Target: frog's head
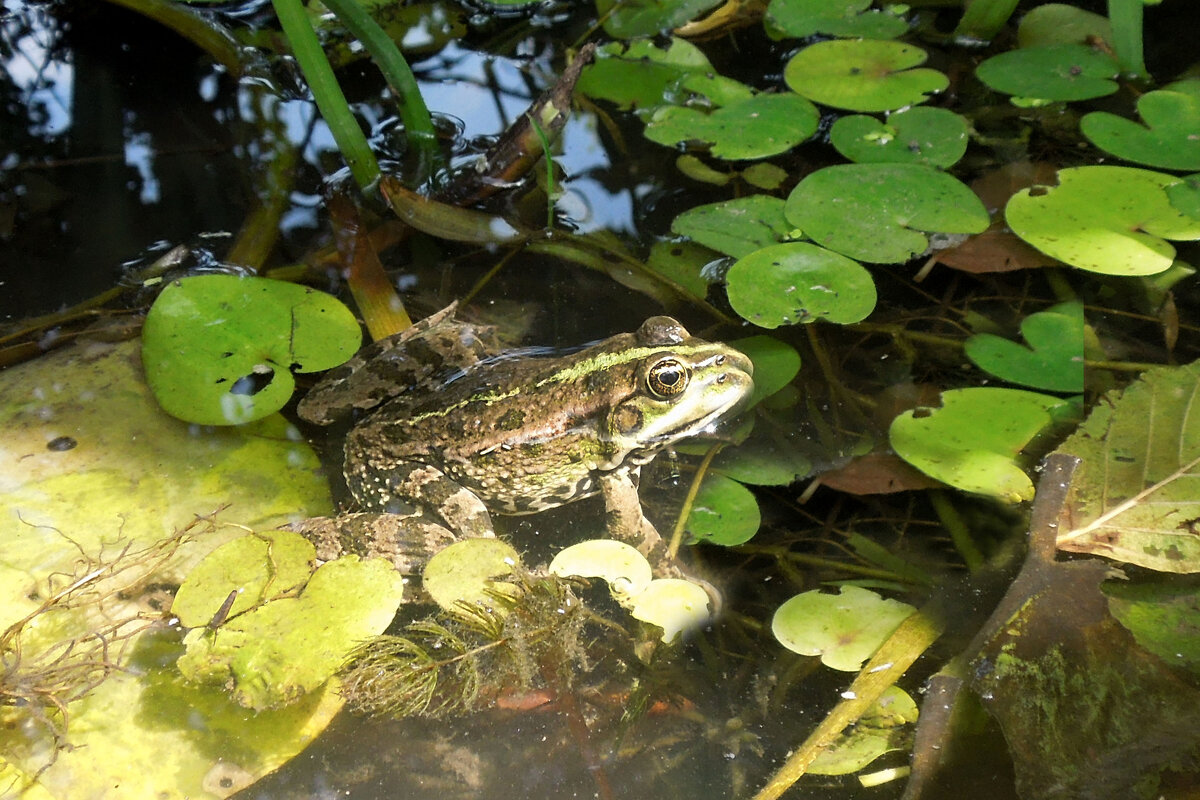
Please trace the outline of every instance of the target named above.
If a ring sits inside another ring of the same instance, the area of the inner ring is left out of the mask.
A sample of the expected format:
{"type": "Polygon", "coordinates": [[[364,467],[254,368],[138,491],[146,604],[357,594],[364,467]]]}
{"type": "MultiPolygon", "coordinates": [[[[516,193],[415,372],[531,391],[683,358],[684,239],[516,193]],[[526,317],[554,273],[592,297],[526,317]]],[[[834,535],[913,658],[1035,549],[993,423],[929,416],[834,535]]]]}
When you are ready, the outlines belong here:
{"type": "Polygon", "coordinates": [[[685,328],[672,318],[659,316],[648,319],[634,335],[627,355],[633,355],[625,395],[610,408],[604,436],[615,453],[611,467],[621,463],[646,463],[659,451],[680,440],[705,431],[736,409],[749,395],[753,386],[751,362],[744,354],[723,344],[710,342],[691,336],[685,328]]]}

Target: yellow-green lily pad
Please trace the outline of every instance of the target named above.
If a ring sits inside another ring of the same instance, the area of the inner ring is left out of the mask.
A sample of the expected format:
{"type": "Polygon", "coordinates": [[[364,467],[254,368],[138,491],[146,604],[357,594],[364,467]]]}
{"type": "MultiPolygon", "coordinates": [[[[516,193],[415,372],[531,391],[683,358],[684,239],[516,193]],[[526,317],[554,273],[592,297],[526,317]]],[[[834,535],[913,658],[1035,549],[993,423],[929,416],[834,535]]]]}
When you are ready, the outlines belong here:
{"type": "Polygon", "coordinates": [[[826,666],[843,671],[858,671],[867,660],[915,609],[906,603],[881,597],[872,591],[847,584],[836,594],[813,590],[793,596],[777,609],[772,620],[772,632],[783,646],[802,655],[819,656],[826,666]]]}
{"type": "Polygon", "coordinates": [[[1161,173],[1129,167],[1094,166],[1060,169],[1057,186],[1036,186],[1013,195],[1005,210],[1006,221],[1014,233],[1044,253],[1083,270],[1114,275],[1150,275],[1165,271],[1175,259],[1175,250],[1165,239],[1200,240],[1200,219],[1184,215],[1172,205],[1166,190],[1183,180],[1161,173]]]}
{"type": "Polygon", "coordinates": [[[597,577],[607,582],[614,597],[623,605],[628,605],[649,586],[653,577],[650,565],[646,558],[630,545],[616,540],[600,539],[584,541],[568,547],[556,554],[549,566],[550,573],[562,576],[597,577]]]}
{"type": "Polygon", "coordinates": [[[642,39],[627,43],[612,43],[597,49],[595,61],[584,67],[576,86],[578,91],[590,97],[609,100],[622,108],[646,109],[661,105],[667,92],[688,75],[702,75],[714,72],[715,68],[699,48],[683,39],[671,38],[666,48],[656,47],[650,39],[642,39]]]}
{"type": "Polygon", "coordinates": [[[976,69],[976,75],[984,84],[997,91],[1023,98],[1051,101],[1075,101],[1091,99],[1111,94],[1119,88],[1115,80],[1120,70],[1114,58],[1099,49],[1084,44],[1055,44],[1008,51],[983,61],[976,69]]]}
{"type": "Polygon", "coordinates": [[[728,105],[724,105],[708,113],[695,108],[671,105],[661,107],[652,114],[645,129],[646,138],[670,146],[681,144],[702,144],[708,146],[712,155],[724,159],[759,159],[783,153],[808,138],[816,131],[819,117],[815,107],[803,97],[789,93],[763,93],[728,105]]]}
{"type": "Polygon", "coordinates": [[[1044,390],[1064,392],[1082,392],[1084,387],[1084,319],[1082,303],[1073,301],[1030,315],[1023,320],[1020,327],[1026,346],[985,332],[969,337],[964,346],[966,355],[982,369],[1006,381],[1044,390]]]}
{"type": "Polygon", "coordinates": [[[814,102],[851,111],[872,112],[894,110],[928,101],[930,95],[944,90],[950,83],[943,73],[927,68],[918,68],[928,57],[919,47],[892,41],[874,40],[834,40],[815,43],[803,49],[786,64],[784,72],[784,80],[792,90],[814,102]]]}
{"type": "Polygon", "coordinates": [[[681,634],[705,625],[711,620],[710,599],[704,588],[687,580],[668,578],[654,580],[639,594],[634,598],[631,614],[636,619],[656,625],[663,629],[661,640],[667,644],[681,634]]]}
{"type": "Polygon", "coordinates": [[[498,539],[490,538],[478,538],[457,542],[440,551],[429,560],[422,575],[422,586],[440,607],[452,612],[462,604],[493,608],[497,605],[492,593],[514,589],[511,585],[492,579],[511,574],[520,563],[520,556],[512,546],[498,539]]]}
{"type": "Polygon", "coordinates": [[[753,406],[763,399],[776,393],[792,382],[798,373],[801,366],[801,356],[794,347],[778,339],[763,335],[757,335],[727,342],[730,346],[742,352],[750,358],[754,366],[754,386],[747,406],[753,406]]]}
{"type": "Polygon", "coordinates": [[[1035,488],[1027,473],[1014,460],[1035,435],[1053,422],[1052,413],[1067,403],[1059,398],[1021,390],[985,387],[951,390],[941,393],[941,408],[922,407],[896,416],[890,427],[890,442],[897,455],[929,476],[960,489],[1015,503],[1032,499],[1035,488]]]}
{"type": "Polygon", "coordinates": [[[911,730],[904,727],[918,721],[917,703],[902,689],[894,685],[887,688],[869,710],[860,717],[850,729],[820,753],[807,770],[809,774],[828,775],[844,775],[858,772],[886,753],[907,750],[911,747],[911,730]]]}
{"type": "Polygon", "coordinates": [[[727,290],[730,304],[743,318],[763,328],[774,328],[784,325],[814,322],[819,319],[844,324],[862,321],[874,309],[877,298],[874,283],[870,275],[860,264],[840,254],[806,242],[791,242],[759,249],[738,260],[727,273],[727,290]]]}
{"type": "Polygon", "coordinates": [[[1124,160],[1170,170],[1200,170],[1200,80],[1193,79],[1170,85],[1161,90],[1148,92],[1138,99],[1137,110],[1144,125],[1108,112],[1093,112],[1085,115],[1080,121],[1081,132],[1098,147],[1124,160]]]}

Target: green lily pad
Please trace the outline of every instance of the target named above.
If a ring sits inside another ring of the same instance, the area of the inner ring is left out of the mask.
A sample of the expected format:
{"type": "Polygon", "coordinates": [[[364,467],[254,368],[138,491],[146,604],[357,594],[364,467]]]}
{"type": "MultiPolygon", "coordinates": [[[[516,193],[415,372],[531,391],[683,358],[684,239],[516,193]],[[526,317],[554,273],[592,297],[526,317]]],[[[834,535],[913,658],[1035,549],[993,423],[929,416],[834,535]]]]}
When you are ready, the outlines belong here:
{"type": "Polygon", "coordinates": [[[783,646],[802,655],[819,656],[826,666],[843,671],[858,671],[867,660],[915,609],[910,605],[891,599],[886,599],[867,589],[849,585],[841,587],[837,595],[814,590],[791,597],[777,609],[772,620],[772,633],[783,646]]]}
{"type": "Polygon", "coordinates": [[[761,514],[755,497],[747,488],[737,481],[721,475],[709,474],[704,478],[687,521],[687,529],[696,540],[727,546],[736,546],[750,540],[757,531],[761,522],[761,514]]]}
{"type": "Polygon", "coordinates": [[[594,62],[584,67],[576,86],[578,91],[590,97],[608,100],[625,109],[644,109],[662,105],[669,90],[687,75],[715,73],[715,69],[701,50],[686,40],[672,38],[666,49],[657,47],[648,39],[635,41],[628,44],[614,43],[598,48],[594,62]]]}
{"type": "Polygon", "coordinates": [[[929,476],[962,490],[990,496],[1012,503],[1033,499],[1034,487],[1026,472],[1015,463],[1016,457],[1035,435],[1052,423],[1052,411],[1065,404],[1060,398],[1021,390],[998,388],[967,388],[943,392],[941,408],[922,407],[896,416],[890,427],[891,444],[897,455],[929,476]]]}
{"type": "Polygon", "coordinates": [[[763,158],[785,152],[811,136],[817,129],[819,116],[814,106],[805,98],[789,93],[768,94],[763,93],[707,113],[694,108],[671,105],[658,108],[650,118],[645,129],[646,137],[658,143],[670,146],[683,143],[702,143],[710,146],[711,155],[725,159],[752,159],[763,158]]]}
{"type": "Polygon", "coordinates": [[[812,464],[808,457],[787,438],[773,431],[769,434],[754,433],[744,442],[735,447],[727,447],[720,452],[711,464],[713,470],[742,483],[769,486],[785,486],[812,472],[812,464]]]}
{"type": "MultiPolygon", "coordinates": [[[[1200,91],[1173,90],[1169,88],[1144,94],[1137,102],[1137,109],[1144,125],[1108,112],[1091,112],[1080,120],[1081,132],[1098,147],[1122,159],[1159,168],[1177,170],[1200,170],[1200,98],[1200,91]]],[[[1182,82],[1200,86],[1200,81],[1182,82]]]]}
{"type": "Polygon", "coordinates": [[[669,643],[682,633],[704,626],[711,621],[710,599],[708,593],[699,585],[684,579],[655,579],[634,599],[630,614],[635,618],[658,626],[663,629],[662,642],[669,643]]]}
{"type": "Polygon", "coordinates": [[[753,406],[763,399],[776,393],[792,382],[798,373],[801,365],[801,357],[794,347],[775,338],[763,335],[757,335],[727,342],[730,346],[740,351],[750,358],[754,366],[754,386],[747,406],[753,406]]]}
{"type": "Polygon", "coordinates": [[[422,575],[422,585],[437,604],[447,611],[455,611],[460,604],[478,605],[490,608],[497,606],[492,593],[516,590],[513,586],[492,578],[511,574],[520,562],[520,556],[512,546],[498,539],[490,538],[478,538],[457,542],[440,551],[429,560],[422,575]]]}
{"type": "Polygon", "coordinates": [[[980,368],[1006,381],[1044,390],[1064,392],[1082,392],[1084,387],[1084,320],[1082,303],[1067,302],[1025,318],[1020,327],[1026,346],[992,334],[984,333],[972,336],[965,344],[965,354],[980,368]]]}
{"type": "Polygon", "coordinates": [[[741,258],[760,248],[799,236],[799,231],[788,223],[784,215],[784,200],[768,195],[750,195],[745,197],[695,207],[679,215],[672,224],[672,231],[688,237],[705,246],[734,257],[741,258]]]}
{"type": "Polygon", "coordinates": [[[709,280],[705,275],[704,268],[718,258],[718,255],[708,248],[687,241],[658,241],[653,244],[646,263],[649,268],[672,281],[688,294],[701,299],[706,297],[709,286],[709,280]]]}
{"type": "Polygon", "coordinates": [[[767,9],[765,22],[770,32],[786,37],[805,38],[818,34],[852,38],[875,39],[892,39],[904,34],[908,28],[907,21],[886,10],[869,10],[873,0],[772,0],[767,9]]]}
{"type": "Polygon", "coordinates": [[[927,166],[916,164],[847,164],[827,167],[810,174],[793,189],[785,205],[786,219],[802,229],[808,237],[826,248],[859,260],[878,263],[903,262],[927,249],[928,241],[925,232],[980,234],[989,226],[989,216],[981,201],[969,188],[951,176],[927,166]]]}
{"type": "Polygon", "coordinates": [[[852,161],[863,163],[913,163],[941,167],[950,167],[965,155],[968,142],[968,129],[966,120],[961,116],[943,108],[915,107],[889,115],[884,123],[870,116],[857,115],[842,117],[835,122],[830,131],[831,142],[841,154],[852,161]]]}
{"type": "Polygon", "coordinates": [[[781,187],[788,177],[788,172],[781,167],[770,163],[756,163],[748,166],[740,173],[743,180],[751,186],[767,191],[773,191],[781,187]]]}
{"type": "MultiPolygon", "coordinates": [[[[346,556],[320,566],[303,586],[287,595],[271,596],[213,629],[197,626],[184,637],[187,652],[176,662],[181,673],[190,680],[213,686],[226,686],[237,704],[257,710],[283,707],[323,685],[344,662],[351,650],[363,640],[382,633],[393,620],[402,596],[403,580],[387,560],[346,556]]],[[[219,570],[227,572],[224,585],[207,581],[195,594],[207,593],[209,602],[222,602],[230,593],[239,591],[249,570],[242,550],[235,541],[213,552],[201,566],[206,579],[219,570]]],[[[255,537],[255,542],[263,545],[251,565],[268,576],[278,554],[255,537]]],[[[273,532],[272,539],[278,543],[293,538],[305,543],[297,533],[273,532]]],[[[290,555],[303,552],[303,545],[285,545],[290,555]]],[[[269,593],[276,589],[268,582],[269,593]]]]}
{"type": "Polygon", "coordinates": [[[984,84],[997,91],[1023,98],[1033,98],[1049,101],[1079,101],[1105,96],[1117,91],[1118,85],[1114,79],[1119,73],[1119,67],[1113,58],[1100,50],[1081,44],[1058,44],[1009,51],[983,61],[976,69],[976,75],[984,84]]]}
{"type": "Polygon", "coordinates": [[[1109,609],[1115,618],[1132,633],[1140,646],[1156,655],[1169,665],[1186,669],[1195,675],[1200,675],[1200,591],[1196,587],[1154,583],[1133,584],[1122,581],[1106,581],[1101,587],[1108,600],[1109,609]]]}
{"type": "Polygon", "coordinates": [[[1166,189],[1166,193],[1171,206],[1185,216],[1200,220],[1200,173],[1183,177],[1178,183],[1170,184],[1166,189]]]}
{"type": "Polygon", "coordinates": [[[653,578],[651,567],[645,556],[629,545],[619,541],[606,539],[584,541],[568,547],[556,554],[549,566],[550,573],[562,576],[596,577],[606,580],[615,599],[623,605],[628,605],[649,586],[653,578]]]}
{"type": "Polygon", "coordinates": [[[1023,49],[1056,44],[1085,44],[1090,40],[1103,41],[1111,44],[1113,40],[1112,29],[1107,17],[1073,6],[1060,3],[1048,3],[1031,9],[1022,17],[1018,27],[1018,46],[1023,49]]]}
{"type": "Polygon", "coordinates": [[[218,275],[188,277],[166,286],[148,313],[143,330],[143,362],[149,386],[163,409],[180,419],[201,424],[232,425],[260,419],[284,407],[295,389],[291,371],[312,372],[331,368],[349,359],[361,344],[361,331],[353,315],[337,298],[300,285],[259,278],[218,275]]]}
{"type": "Polygon", "coordinates": [[[730,304],[743,318],[761,327],[774,328],[786,324],[808,323],[818,319],[844,324],[861,321],[874,309],[877,297],[873,281],[869,273],[858,263],[835,252],[805,242],[793,242],[762,248],[738,260],[727,273],[727,290],[730,304]]]}
{"type": "Polygon", "coordinates": [[[869,40],[836,40],[816,43],[799,52],[785,65],[784,76],[786,84],[795,92],[813,101],[836,108],[866,112],[888,111],[925,102],[930,94],[942,91],[949,85],[945,75],[935,70],[916,67],[927,59],[926,53],[918,47],[891,41],[869,40]]]}
{"type": "Polygon", "coordinates": [[[719,4],[721,0],[595,0],[598,14],[604,21],[604,31],[616,39],[627,39],[642,36],[653,36],[682,25],[696,18],[719,4]]]}
{"type": "Polygon", "coordinates": [[[1172,206],[1165,190],[1181,180],[1169,175],[1129,167],[1095,166],[1059,170],[1057,187],[1035,187],[1018,192],[1010,199],[1005,212],[1007,223],[1014,233],[1044,253],[1073,266],[1093,272],[1116,275],[1152,275],[1166,270],[1175,258],[1175,249],[1163,239],[1200,240],[1200,220],[1184,215],[1172,206]]]}

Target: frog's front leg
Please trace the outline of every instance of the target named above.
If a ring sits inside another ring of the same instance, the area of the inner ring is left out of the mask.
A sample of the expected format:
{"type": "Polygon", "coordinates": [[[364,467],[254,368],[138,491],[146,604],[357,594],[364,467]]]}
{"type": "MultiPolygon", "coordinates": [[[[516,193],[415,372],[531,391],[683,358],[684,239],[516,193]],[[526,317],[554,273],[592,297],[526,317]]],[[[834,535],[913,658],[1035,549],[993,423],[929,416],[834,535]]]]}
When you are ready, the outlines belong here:
{"type": "Polygon", "coordinates": [[[655,527],[644,515],[638,493],[637,474],[630,470],[618,470],[603,474],[598,480],[606,509],[606,535],[610,538],[625,542],[639,550],[650,562],[657,573],[676,571],[666,543],[655,527]]]}
{"type": "Polygon", "coordinates": [[[416,516],[425,513],[463,538],[490,538],[495,536],[489,512],[481,499],[434,466],[416,462],[381,463],[367,459],[355,459],[346,476],[349,489],[363,509],[407,516],[416,516]]]}

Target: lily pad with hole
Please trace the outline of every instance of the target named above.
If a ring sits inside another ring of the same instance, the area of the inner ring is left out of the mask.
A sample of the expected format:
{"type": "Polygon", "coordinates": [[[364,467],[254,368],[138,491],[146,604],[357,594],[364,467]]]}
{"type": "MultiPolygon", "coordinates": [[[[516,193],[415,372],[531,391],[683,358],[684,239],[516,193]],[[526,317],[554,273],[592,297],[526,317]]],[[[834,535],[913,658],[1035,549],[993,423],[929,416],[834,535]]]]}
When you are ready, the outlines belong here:
{"type": "Polygon", "coordinates": [[[1115,81],[1120,69],[1112,57],[1100,50],[1083,44],[1057,44],[1009,51],[983,61],[976,69],[976,77],[990,88],[1016,97],[1055,101],[1080,101],[1109,95],[1117,91],[1118,85],[1115,81]]]}
{"type": "Polygon", "coordinates": [[[1014,503],[1033,499],[1034,487],[1026,471],[1016,463],[1016,458],[1033,437],[1052,423],[1054,412],[1067,404],[1059,398],[1022,390],[989,387],[951,390],[941,393],[942,404],[939,408],[922,407],[905,412],[894,419],[889,432],[891,446],[900,457],[929,476],[960,489],[1014,503]]]}
{"type": "Polygon", "coordinates": [[[772,632],[783,646],[802,655],[819,656],[826,666],[843,671],[858,671],[867,660],[915,609],[906,603],[882,597],[867,589],[846,585],[836,594],[813,590],[792,597],[777,609],[772,619],[772,632]]]}
{"type": "Polygon", "coordinates": [[[784,208],[788,221],[802,229],[809,238],[826,248],[858,260],[881,263],[903,262],[925,251],[929,244],[926,233],[971,234],[985,231],[990,222],[988,213],[979,199],[968,187],[950,175],[920,164],[848,164],[827,167],[807,176],[791,192],[784,208]]]}
{"type": "Polygon", "coordinates": [[[689,42],[673,37],[665,48],[656,47],[650,39],[637,40],[628,44],[612,43],[597,49],[595,62],[584,67],[576,86],[578,91],[590,97],[608,100],[625,109],[644,109],[662,105],[669,90],[687,75],[712,73],[716,70],[701,50],[689,42]]]}
{"type": "Polygon", "coordinates": [[[1025,345],[988,333],[976,334],[965,342],[965,354],[982,369],[1006,381],[1043,390],[1062,392],[1082,392],[1084,388],[1084,319],[1082,303],[1072,301],[1026,317],[1022,322],[1020,328],[1025,345]]]}
{"type": "Polygon", "coordinates": [[[764,93],[716,109],[708,113],[695,108],[671,105],[656,109],[647,123],[645,134],[651,141],[670,146],[681,144],[700,144],[708,146],[712,155],[724,159],[759,159],[783,153],[807,139],[816,131],[819,117],[815,107],[801,96],[789,93],[768,94],[764,93]]]}
{"type": "Polygon", "coordinates": [[[1165,239],[1200,240],[1200,219],[1184,215],[1172,206],[1166,190],[1183,181],[1173,176],[1131,167],[1091,166],[1059,170],[1057,187],[1039,186],[1016,193],[1009,201],[1005,211],[1006,221],[1015,234],[1044,253],[1080,269],[1111,275],[1152,275],[1165,271],[1175,259],[1175,249],[1165,239]]]}
{"type": "Polygon", "coordinates": [[[1080,120],[1081,132],[1098,147],[1124,160],[1159,168],[1175,170],[1200,170],[1200,80],[1178,82],[1164,89],[1147,93],[1137,100],[1137,109],[1144,125],[1108,112],[1091,112],[1080,120]]]}
{"type": "Polygon", "coordinates": [[[761,514],[754,494],[739,482],[721,475],[709,474],[704,479],[687,520],[687,529],[696,540],[727,546],[736,546],[750,540],[757,532],[761,522],[761,514]]]}
{"type": "Polygon", "coordinates": [[[148,385],[164,411],[184,421],[213,425],[236,425],[260,419],[284,407],[296,387],[291,372],[313,372],[335,367],[350,358],[361,344],[361,330],[352,313],[334,297],[300,285],[260,278],[223,275],[185,277],[166,286],[150,309],[142,332],[142,358],[148,385]]]}
{"type": "Polygon", "coordinates": [[[772,0],[767,8],[765,24],[769,33],[784,37],[805,38],[819,34],[841,37],[885,40],[903,35],[908,29],[908,21],[892,13],[892,9],[871,10],[872,0],[772,0]]]}
{"type": "Polygon", "coordinates": [[[830,136],[832,144],[846,158],[859,163],[916,163],[945,168],[953,165],[965,154],[968,142],[968,128],[966,120],[962,116],[941,108],[915,107],[888,115],[886,121],[863,115],[855,115],[839,118],[832,126],[830,136]]]}
{"type": "Polygon", "coordinates": [[[784,215],[784,199],[766,195],[750,195],[726,201],[694,207],[676,217],[672,225],[672,231],[713,249],[736,258],[741,258],[760,248],[797,237],[800,231],[788,223],[784,215]]]}
{"type": "Polygon", "coordinates": [[[877,297],[874,283],[868,271],[853,260],[830,250],[805,242],[792,242],[759,249],[740,259],[731,267],[726,277],[729,301],[736,312],[749,322],[764,328],[811,322],[819,319],[842,324],[858,322],[867,317],[875,307],[877,297]]]}
{"type": "Polygon", "coordinates": [[[925,102],[929,95],[942,91],[949,85],[947,77],[936,70],[918,67],[927,59],[927,54],[918,47],[897,42],[877,40],[837,40],[816,43],[800,51],[785,65],[784,80],[792,90],[813,101],[836,108],[865,112],[889,111],[925,102]]]}
{"type": "Polygon", "coordinates": [[[596,9],[600,18],[604,21],[603,26],[606,33],[617,39],[627,39],[643,36],[654,36],[693,20],[719,4],[721,0],[596,0],[596,9]]]}

